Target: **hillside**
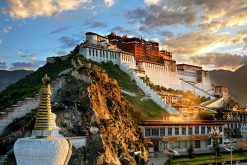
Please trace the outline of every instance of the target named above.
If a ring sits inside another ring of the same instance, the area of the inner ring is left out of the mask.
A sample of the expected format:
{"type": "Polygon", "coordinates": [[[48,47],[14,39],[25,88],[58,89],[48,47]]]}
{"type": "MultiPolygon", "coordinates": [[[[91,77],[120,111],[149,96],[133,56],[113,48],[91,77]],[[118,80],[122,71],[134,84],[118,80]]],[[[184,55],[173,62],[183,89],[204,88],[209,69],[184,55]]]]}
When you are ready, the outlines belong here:
{"type": "Polygon", "coordinates": [[[111,63],[96,64],[73,55],[73,58],[66,61],[58,61],[52,64],[47,64],[40,68],[35,72],[17,82],[4,90],[0,95],[1,107],[3,108],[14,103],[22,98],[38,93],[41,83],[41,77],[46,73],[50,76],[52,80],[64,80],[62,87],[56,94],[53,101],[57,103],[52,107],[53,111],[57,116],[56,121],[57,125],[61,128],[60,133],[66,137],[81,136],[85,135],[85,131],[89,132],[86,148],[73,149],[72,157],[69,164],[79,165],[83,163],[85,156],[90,164],[117,164],[137,164],[134,155],[134,151],[142,151],[140,160],[146,160],[148,155],[146,147],[144,145],[143,136],[141,130],[137,125],[136,117],[145,112],[143,109],[155,107],[158,108],[159,114],[164,111],[150,100],[142,102],[137,105],[132,104],[125,96],[121,95],[120,87],[132,92],[139,93],[140,97],[144,96],[143,92],[139,89],[133,81],[116,66],[111,63]],[[119,81],[111,78],[115,76],[119,77],[119,81]]]}
{"type": "Polygon", "coordinates": [[[0,70],[0,92],[8,86],[16,82],[20,79],[32,73],[34,71],[22,70],[18,70],[10,71],[4,70],[0,70]]]}
{"type": "Polygon", "coordinates": [[[240,68],[233,72],[225,70],[214,70],[209,72],[210,74],[211,79],[212,83],[217,83],[225,85],[228,87],[230,95],[237,99],[240,103],[246,106],[247,106],[247,88],[246,84],[247,80],[247,65],[241,67],[240,68]]]}

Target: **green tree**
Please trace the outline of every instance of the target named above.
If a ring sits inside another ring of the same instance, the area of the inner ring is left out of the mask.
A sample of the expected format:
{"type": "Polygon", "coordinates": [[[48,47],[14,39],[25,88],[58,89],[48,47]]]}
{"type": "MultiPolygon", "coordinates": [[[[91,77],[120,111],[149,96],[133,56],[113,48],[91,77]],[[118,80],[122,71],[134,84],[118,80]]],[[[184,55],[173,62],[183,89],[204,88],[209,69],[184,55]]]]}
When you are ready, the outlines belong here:
{"type": "Polygon", "coordinates": [[[197,120],[214,120],[214,118],[212,114],[210,112],[206,111],[199,111],[196,117],[197,120]]]}

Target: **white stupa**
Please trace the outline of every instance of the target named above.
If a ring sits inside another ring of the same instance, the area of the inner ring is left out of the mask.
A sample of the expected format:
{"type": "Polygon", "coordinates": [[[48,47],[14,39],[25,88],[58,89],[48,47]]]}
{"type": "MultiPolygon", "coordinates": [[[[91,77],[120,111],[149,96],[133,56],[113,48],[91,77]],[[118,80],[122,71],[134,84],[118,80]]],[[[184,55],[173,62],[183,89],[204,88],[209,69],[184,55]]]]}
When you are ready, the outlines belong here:
{"type": "Polygon", "coordinates": [[[17,164],[18,165],[64,165],[68,164],[68,162],[71,156],[72,151],[71,150],[72,146],[71,143],[58,133],[59,129],[55,123],[55,114],[51,113],[50,97],[51,93],[50,86],[50,78],[46,75],[42,80],[43,84],[40,91],[41,95],[40,103],[37,115],[36,117],[35,130],[32,131],[32,137],[24,138],[20,138],[15,142],[14,147],[14,152],[17,164]]]}

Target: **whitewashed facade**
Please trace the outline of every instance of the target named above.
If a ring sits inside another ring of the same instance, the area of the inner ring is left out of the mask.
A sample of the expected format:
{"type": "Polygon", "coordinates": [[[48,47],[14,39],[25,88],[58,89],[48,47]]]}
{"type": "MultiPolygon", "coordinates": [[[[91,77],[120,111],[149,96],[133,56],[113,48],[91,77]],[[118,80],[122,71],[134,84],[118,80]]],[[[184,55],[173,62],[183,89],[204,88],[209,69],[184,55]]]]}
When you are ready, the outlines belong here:
{"type": "Polygon", "coordinates": [[[170,88],[178,90],[189,91],[193,92],[195,95],[200,96],[210,97],[212,99],[216,98],[213,96],[214,92],[212,89],[211,83],[209,75],[207,71],[203,71],[201,67],[196,68],[198,69],[191,70],[190,69],[181,71],[177,69],[176,61],[164,59],[164,63],[156,63],[149,61],[137,61],[132,53],[125,52],[119,49],[114,45],[110,44],[108,38],[102,36],[92,32],[88,32],[86,35],[86,42],[80,46],[79,54],[83,55],[87,59],[98,62],[105,62],[110,61],[114,64],[116,64],[120,66],[124,65],[128,65],[129,68],[136,72],[138,76],[143,77],[147,76],[150,80],[152,82],[156,85],[160,85],[166,88],[170,88]],[[198,82],[198,75],[200,75],[200,82],[198,82]],[[196,71],[201,70],[201,75],[196,71]]]}

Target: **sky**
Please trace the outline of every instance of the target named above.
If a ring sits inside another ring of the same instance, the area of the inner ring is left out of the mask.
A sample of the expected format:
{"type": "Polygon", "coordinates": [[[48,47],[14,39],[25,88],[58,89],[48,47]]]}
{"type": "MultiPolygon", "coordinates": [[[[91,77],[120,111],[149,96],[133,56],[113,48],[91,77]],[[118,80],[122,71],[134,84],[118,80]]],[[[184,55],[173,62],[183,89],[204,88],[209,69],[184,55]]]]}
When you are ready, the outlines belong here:
{"type": "Polygon", "coordinates": [[[34,70],[43,65],[47,57],[65,55],[67,54],[78,44],[85,41],[85,32],[91,31],[105,36],[111,32],[121,35],[135,36],[159,42],[160,48],[173,52],[173,58],[179,63],[185,63],[202,66],[206,70],[220,69],[235,70],[240,67],[247,64],[247,0],[0,0],[0,69],[13,70],[19,69],[34,70]]]}

